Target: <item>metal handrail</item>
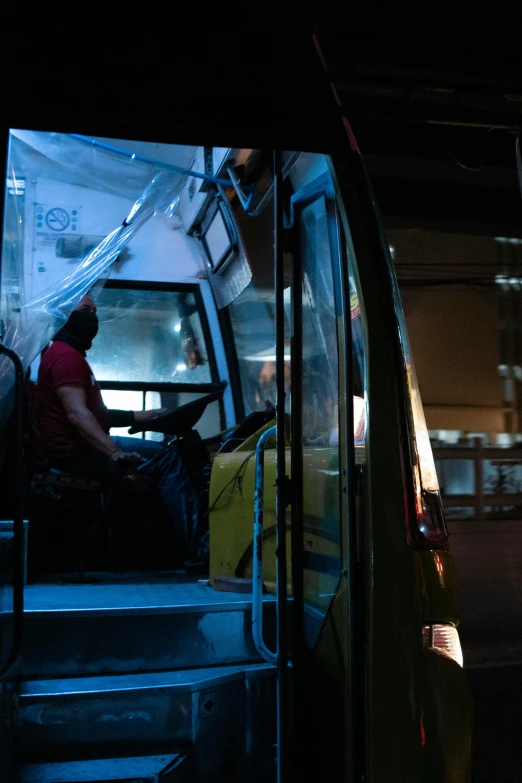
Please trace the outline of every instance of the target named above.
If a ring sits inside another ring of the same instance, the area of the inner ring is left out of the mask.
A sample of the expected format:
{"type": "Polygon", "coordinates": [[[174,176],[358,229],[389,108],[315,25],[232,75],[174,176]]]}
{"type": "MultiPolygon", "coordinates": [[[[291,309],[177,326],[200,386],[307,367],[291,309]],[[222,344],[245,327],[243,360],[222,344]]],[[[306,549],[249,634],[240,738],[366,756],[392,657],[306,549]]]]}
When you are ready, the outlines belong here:
{"type": "Polygon", "coordinates": [[[267,662],[276,665],[277,661],[277,654],[269,650],[264,643],[263,632],[262,598],[263,588],[263,528],[264,506],[264,446],[266,441],[277,434],[277,428],[273,426],[265,431],[260,437],[256,447],[255,488],[254,514],[253,555],[252,615],[252,631],[254,643],[258,652],[267,662]]]}
{"type": "Polygon", "coordinates": [[[23,411],[24,373],[22,364],[17,354],[0,343],[0,354],[5,354],[13,363],[15,370],[15,383],[14,414],[16,433],[16,452],[15,505],[13,517],[14,557],[13,600],[13,640],[11,652],[0,673],[0,679],[7,677],[18,661],[21,649],[24,605],[24,568],[25,552],[23,515],[24,507],[23,456],[23,411]]]}

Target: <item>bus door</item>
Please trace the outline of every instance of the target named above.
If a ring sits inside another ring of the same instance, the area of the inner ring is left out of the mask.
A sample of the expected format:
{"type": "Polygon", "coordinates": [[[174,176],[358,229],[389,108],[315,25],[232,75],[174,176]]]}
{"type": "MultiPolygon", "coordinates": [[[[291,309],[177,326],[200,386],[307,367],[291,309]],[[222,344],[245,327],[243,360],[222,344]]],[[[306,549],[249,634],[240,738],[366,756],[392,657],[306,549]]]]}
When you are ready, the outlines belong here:
{"type": "MultiPolygon", "coordinates": [[[[291,308],[291,337],[289,349],[280,339],[279,350],[290,356],[290,428],[291,476],[287,500],[291,518],[291,668],[289,732],[289,758],[294,773],[321,774],[327,769],[331,780],[353,779],[357,762],[350,738],[353,727],[349,706],[353,701],[348,675],[355,637],[351,624],[349,544],[350,503],[353,499],[350,465],[354,465],[353,416],[351,369],[351,336],[345,304],[351,301],[342,271],[342,242],[333,188],[324,156],[310,155],[312,173],[303,178],[295,169],[291,188],[284,184],[287,201],[283,202],[284,268],[291,268],[290,282],[280,295],[291,308]]],[[[362,752],[363,743],[358,743],[358,751],[362,752]]]]}

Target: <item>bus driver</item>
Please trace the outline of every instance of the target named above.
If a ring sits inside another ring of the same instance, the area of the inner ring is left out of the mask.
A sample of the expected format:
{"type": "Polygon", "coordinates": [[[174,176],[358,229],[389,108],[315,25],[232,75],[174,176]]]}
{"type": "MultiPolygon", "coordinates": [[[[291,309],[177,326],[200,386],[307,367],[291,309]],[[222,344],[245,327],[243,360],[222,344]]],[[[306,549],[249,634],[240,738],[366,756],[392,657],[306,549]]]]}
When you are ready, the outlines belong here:
{"type": "Polygon", "coordinates": [[[200,562],[205,555],[197,538],[199,501],[190,480],[183,467],[181,456],[175,447],[152,441],[109,435],[111,427],[129,426],[137,422],[145,422],[166,412],[166,408],[138,411],[109,410],[104,404],[99,386],[86,359],[86,354],[98,332],[98,320],[95,303],[90,295],[85,295],[78,303],[65,325],[59,330],[51,343],[42,353],[37,382],[37,403],[39,431],[45,456],[51,466],[69,473],[87,476],[110,483],[116,481],[125,473],[137,481],[136,468],[140,463],[144,475],[150,477],[156,485],[167,515],[185,543],[187,561],[200,562]],[[160,464],[159,472],[153,468],[160,464]],[[152,467],[147,471],[149,461],[152,467]]]}

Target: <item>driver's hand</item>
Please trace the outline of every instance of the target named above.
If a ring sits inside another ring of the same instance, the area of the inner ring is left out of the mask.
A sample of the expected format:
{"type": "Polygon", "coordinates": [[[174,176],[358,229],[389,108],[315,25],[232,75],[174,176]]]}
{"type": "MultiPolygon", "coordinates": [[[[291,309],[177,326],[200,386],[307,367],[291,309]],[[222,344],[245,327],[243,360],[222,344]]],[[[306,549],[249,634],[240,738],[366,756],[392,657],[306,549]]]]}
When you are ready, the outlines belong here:
{"type": "Polygon", "coordinates": [[[144,422],[149,421],[158,417],[168,412],[170,410],[165,407],[155,409],[138,411],[134,411],[135,421],[138,422],[144,422]]]}
{"type": "Polygon", "coordinates": [[[121,450],[117,450],[110,455],[110,459],[115,462],[131,462],[134,464],[140,464],[146,462],[146,458],[136,452],[129,452],[121,450]]]}

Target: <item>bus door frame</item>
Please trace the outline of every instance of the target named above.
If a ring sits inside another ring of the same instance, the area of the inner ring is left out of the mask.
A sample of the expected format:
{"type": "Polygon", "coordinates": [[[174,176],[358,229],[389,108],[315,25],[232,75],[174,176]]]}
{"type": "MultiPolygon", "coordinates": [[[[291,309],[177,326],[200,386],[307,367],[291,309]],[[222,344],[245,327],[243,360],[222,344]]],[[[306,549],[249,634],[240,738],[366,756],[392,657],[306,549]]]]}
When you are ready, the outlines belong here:
{"type": "Polygon", "coordinates": [[[277,651],[276,655],[277,677],[277,783],[291,783],[291,761],[289,752],[289,740],[292,730],[291,689],[289,661],[289,630],[288,617],[286,533],[286,508],[290,500],[288,477],[286,471],[286,449],[284,359],[285,348],[284,275],[284,230],[283,207],[283,171],[281,150],[273,150],[274,248],[275,320],[276,334],[276,474],[277,586],[276,600],[277,608],[277,651]]]}
{"type": "MultiPolygon", "coordinates": [[[[326,172],[293,194],[290,201],[289,230],[294,231],[296,213],[323,196],[325,200],[328,224],[328,241],[331,255],[336,315],[338,325],[337,342],[339,369],[339,423],[341,504],[340,513],[342,576],[347,579],[348,613],[346,620],[346,646],[348,653],[346,664],[344,710],[345,738],[344,765],[346,780],[363,780],[365,764],[365,704],[364,595],[357,585],[360,579],[356,519],[356,474],[353,429],[353,401],[352,342],[347,242],[343,241],[342,224],[331,174],[326,172]]],[[[303,324],[302,291],[303,255],[294,251],[292,263],[291,298],[292,308],[291,369],[291,480],[286,482],[286,505],[291,499],[291,518],[292,606],[290,631],[291,675],[290,713],[287,717],[291,766],[298,766],[303,749],[299,741],[299,722],[308,720],[299,704],[299,696],[306,687],[306,674],[303,670],[303,653],[305,648],[303,571],[304,567],[303,532],[303,448],[302,434],[303,324]]],[[[284,399],[284,324],[280,324],[277,333],[276,355],[277,360],[278,399],[284,399]]],[[[283,263],[276,253],[276,296],[282,303],[283,263]]],[[[277,406],[278,420],[284,421],[284,405],[277,406]]],[[[278,452],[278,464],[284,464],[281,457],[278,452]]],[[[276,220],[282,220],[282,215],[276,214],[276,220]]],[[[284,716],[279,705],[279,717],[284,716]]],[[[279,562],[283,555],[278,551],[279,562]]],[[[327,747],[322,752],[327,756],[327,747]]]]}

